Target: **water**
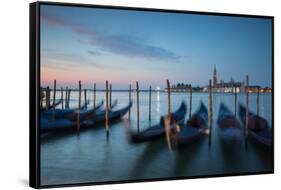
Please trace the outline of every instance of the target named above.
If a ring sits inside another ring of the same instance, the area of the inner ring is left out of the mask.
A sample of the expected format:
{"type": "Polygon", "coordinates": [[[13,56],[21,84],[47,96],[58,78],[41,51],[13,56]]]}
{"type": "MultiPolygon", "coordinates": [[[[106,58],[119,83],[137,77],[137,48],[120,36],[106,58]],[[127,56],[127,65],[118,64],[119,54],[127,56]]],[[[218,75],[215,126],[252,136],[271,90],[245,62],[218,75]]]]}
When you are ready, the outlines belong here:
{"type": "MultiPolygon", "coordinates": [[[[110,125],[110,133],[109,138],[106,138],[105,128],[102,124],[99,128],[83,130],[78,136],[75,132],[69,132],[64,134],[52,135],[41,138],[41,185],[48,185],[95,182],[161,178],[210,175],[231,174],[250,172],[268,172],[273,170],[272,155],[270,151],[249,143],[247,152],[245,149],[245,143],[239,144],[232,148],[223,147],[218,138],[216,122],[219,105],[222,100],[230,109],[234,110],[234,98],[233,94],[213,94],[213,128],[211,149],[208,145],[208,137],[193,144],[172,152],[168,150],[167,143],[163,140],[137,144],[138,145],[130,144],[127,138],[126,130],[125,126],[129,126],[136,130],[136,94],[133,93],[134,104],[131,111],[131,121],[127,120],[128,114],[119,122],[110,125]]],[[[148,121],[148,92],[140,92],[140,131],[159,122],[160,116],[167,113],[167,95],[163,92],[152,92],[152,103],[151,122],[148,121]]],[[[272,122],[272,109],[271,94],[260,94],[260,115],[267,119],[270,125],[272,122]]],[[[171,111],[176,110],[183,99],[187,103],[189,112],[189,95],[186,93],[171,93],[171,111]]],[[[209,108],[209,97],[207,93],[193,93],[192,112],[195,112],[201,99],[209,108]]],[[[113,92],[112,99],[118,99],[118,105],[116,109],[126,106],[128,103],[128,92],[113,92]]],[[[250,110],[255,112],[256,108],[256,94],[250,94],[250,110]]],[[[77,93],[72,91],[70,106],[77,107],[77,93]]],[[[97,102],[105,97],[105,92],[97,92],[97,102]]],[[[242,94],[238,94],[238,102],[245,104],[245,96],[242,94]]],[[[88,92],[88,97],[92,100],[92,92],[88,92]]],[[[187,111],[186,119],[189,114],[187,111]]]]}

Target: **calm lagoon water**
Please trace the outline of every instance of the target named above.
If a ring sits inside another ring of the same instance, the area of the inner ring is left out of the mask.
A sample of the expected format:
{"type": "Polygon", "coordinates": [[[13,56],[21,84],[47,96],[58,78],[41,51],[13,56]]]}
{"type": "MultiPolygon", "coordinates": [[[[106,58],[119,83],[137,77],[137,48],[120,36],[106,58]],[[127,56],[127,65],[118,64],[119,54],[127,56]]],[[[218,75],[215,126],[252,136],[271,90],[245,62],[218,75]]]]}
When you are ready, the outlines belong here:
{"type": "MultiPolygon", "coordinates": [[[[234,94],[213,94],[213,124],[212,143],[210,149],[208,145],[208,137],[191,145],[187,146],[175,151],[169,151],[167,144],[164,139],[135,145],[129,143],[126,131],[126,125],[136,130],[136,95],[134,92],[132,95],[134,102],[131,112],[131,120],[127,121],[128,113],[121,121],[110,125],[110,133],[109,138],[106,138],[105,127],[102,125],[96,128],[84,130],[78,136],[75,132],[53,135],[48,135],[41,138],[41,185],[48,185],[95,182],[161,178],[175,177],[229,174],[251,172],[267,172],[272,171],[273,166],[272,159],[272,153],[268,150],[262,148],[250,143],[246,152],[245,148],[245,144],[239,144],[232,148],[226,148],[222,146],[218,138],[216,121],[217,119],[220,102],[224,102],[230,109],[234,110],[234,94]]],[[[167,94],[163,92],[152,92],[152,105],[151,122],[148,121],[148,92],[140,92],[140,131],[159,122],[160,116],[167,114],[167,94]]],[[[272,122],[272,109],[271,94],[260,94],[260,115],[266,118],[270,125],[272,122]]],[[[189,110],[189,93],[171,93],[171,111],[175,111],[183,100],[186,102],[189,110]]],[[[192,113],[195,112],[201,99],[209,108],[209,98],[208,93],[193,93],[192,113]]],[[[118,99],[118,105],[115,109],[123,107],[128,104],[128,92],[112,92],[112,99],[118,99]]],[[[255,112],[256,108],[256,94],[250,94],[250,109],[255,112]]],[[[71,107],[77,107],[77,94],[71,93],[71,107]]],[[[105,92],[97,92],[97,102],[105,98],[105,92]]],[[[238,102],[245,104],[245,94],[238,94],[238,102]]],[[[93,92],[88,92],[88,96],[91,101],[90,107],[92,106],[93,92]]],[[[187,111],[186,120],[189,114],[187,111]]]]}

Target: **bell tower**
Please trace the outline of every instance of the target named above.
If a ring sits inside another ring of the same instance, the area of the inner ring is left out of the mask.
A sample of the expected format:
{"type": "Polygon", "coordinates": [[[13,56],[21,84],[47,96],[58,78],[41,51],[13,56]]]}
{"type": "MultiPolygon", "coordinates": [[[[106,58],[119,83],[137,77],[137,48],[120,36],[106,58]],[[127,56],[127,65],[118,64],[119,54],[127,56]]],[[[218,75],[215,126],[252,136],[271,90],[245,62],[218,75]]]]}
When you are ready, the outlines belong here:
{"type": "Polygon", "coordinates": [[[217,75],[216,66],[215,64],[213,75],[213,87],[216,88],[217,86],[217,75]]]}

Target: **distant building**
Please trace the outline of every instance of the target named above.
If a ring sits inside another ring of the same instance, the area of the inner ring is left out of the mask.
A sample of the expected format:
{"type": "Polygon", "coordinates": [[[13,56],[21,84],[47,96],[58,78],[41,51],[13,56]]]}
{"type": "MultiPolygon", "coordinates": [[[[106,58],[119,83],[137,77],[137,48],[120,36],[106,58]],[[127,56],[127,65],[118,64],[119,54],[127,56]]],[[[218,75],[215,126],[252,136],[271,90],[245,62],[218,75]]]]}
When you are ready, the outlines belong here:
{"type": "Polygon", "coordinates": [[[234,81],[232,77],[231,77],[229,82],[225,82],[222,80],[221,79],[219,84],[218,79],[218,74],[215,65],[213,73],[213,91],[216,92],[235,92],[235,89],[237,93],[241,92],[244,85],[244,82],[240,82],[234,81]]]}
{"type": "Polygon", "coordinates": [[[267,87],[253,86],[247,86],[249,87],[245,87],[245,91],[246,90],[250,93],[255,93],[259,92],[264,93],[272,93],[272,88],[267,87]]]}
{"type": "Polygon", "coordinates": [[[235,81],[231,78],[229,82],[224,82],[222,79],[221,82],[217,84],[217,88],[214,89],[218,92],[235,92],[235,89],[238,94],[239,92],[243,91],[244,82],[237,82],[235,81]]]}
{"type": "MultiPolygon", "coordinates": [[[[203,88],[198,86],[196,87],[192,87],[192,85],[191,84],[177,83],[179,84],[171,85],[170,91],[171,89],[171,92],[186,92],[190,91],[191,87],[193,92],[197,91],[196,92],[204,90],[203,89],[203,88]]],[[[167,90],[166,87],[165,90],[167,90]]]]}
{"type": "MultiPolygon", "coordinates": [[[[248,91],[249,93],[264,92],[270,93],[272,92],[272,88],[268,87],[254,86],[254,85],[246,87],[244,82],[245,81],[241,82],[233,81],[235,80],[231,77],[229,81],[230,82],[225,82],[222,80],[221,79],[219,83],[218,80],[218,74],[215,65],[213,73],[213,91],[215,92],[234,93],[236,89],[237,94],[238,93],[240,92],[244,92],[248,91]]],[[[205,86],[203,90],[204,91],[208,91],[209,86],[205,86]]]]}
{"type": "Polygon", "coordinates": [[[216,66],[214,67],[213,78],[213,87],[216,88],[217,86],[217,75],[216,66]]]}
{"type": "MultiPolygon", "coordinates": [[[[219,79],[218,74],[215,64],[213,72],[213,83],[212,90],[213,92],[224,93],[235,93],[245,92],[248,90],[249,93],[264,92],[271,93],[273,88],[267,87],[254,86],[250,86],[246,87],[244,83],[246,82],[242,81],[243,82],[235,81],[231,76],[229,81],[227,82],[221,80],[218,83],[219,79]]],[[[209,90],[209,85],[207,85],[200,87],[199,86],[195,87],[190,84],[179,83],[172,85],[171,84],[170,91],[173,92],[189,92],[192,86],[192,91],[197,92],[208,92],[209,90]]],[[[165,91],[167,91],[167,88],[165,88],[165,91]]]]}
{"type": "Polygon", "coordinates": [[[260,92],[272,93],[272,88],[268,87],[264,87],[263,89],[262,87],[260,92]]]}

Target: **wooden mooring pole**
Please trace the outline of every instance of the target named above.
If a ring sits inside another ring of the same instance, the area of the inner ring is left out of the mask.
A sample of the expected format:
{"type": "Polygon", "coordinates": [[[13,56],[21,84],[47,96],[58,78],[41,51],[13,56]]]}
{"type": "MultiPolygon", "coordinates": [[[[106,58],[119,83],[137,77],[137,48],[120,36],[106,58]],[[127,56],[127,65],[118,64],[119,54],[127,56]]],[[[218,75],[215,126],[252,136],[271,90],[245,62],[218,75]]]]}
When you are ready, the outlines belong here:
{"type": "Polygon", "coordinates": [[[246,129],[245,133],[246,132],[245,136],[246,142],[246,151],[248,147],[248,134],[249,120],[248,116],[249,112],[248,114],[249,110],[249,89],[248,91],[249,85],[249,77],[247,74],[246,79],[246,90],[245,88],[246,92],[246,123],[245,121],[246,125],[246,129]]]}
{"type": "Polygon", "coordinates": [[[165,123],[164,127],[165,127],[166,138],[169,150],[173,149],[171,147],[170,135],[171,127],[170,128],[171,124],[171,113],[170,109],[171,111],[170,106],[171,106],[170,99],[170,84],[169,80],[166,81],[167,85],[167,89],[168,105],[168,109],[167,118],[165,118],[165,123]]]}
{"type": "Polygon", "coordinates": [[[110,84],[109,89],[109,100],[110,110],[112,107],[112,84],[110,84]]]}
{"type": "Polygon", "coordinates": [[[150,85],[149,90],[149,121],[151,121],[151,94],[152,88],[150,85]]]}
{"type": "Polygon", "coordinates": [[[170,84],[169,80],[165,81],[167,82],[167,88],[168,102],[168,115],[167,113],[168,117],[168,126],[170,126],[171,114],[171,113],[170,109],[171,111],[170,106],[171,106],[170,101],[170,84]]]}
{"type": "Polygon", "coordinates": [[[65,109],[67,109],[67,103],[68,91],[68,87],[66,87],[65,94],[65,109]]]}
{"type": "Polygon", "coordinates": [[[78,103],[77,118],[77,132],[80,133],[80,116],[81,102],[81,82],[79,79],[79,86],[78,99],[78,103]]]}
{"type": "Polygon", "coordinates": [[[189,119],[191,119],[192,109],[192,84],[190,87],[190,96],[189,109],[189,119]]]}
{"type": "Polygon", "coordinates": [[[93,105],[94,111],[96,108],[96,83],[94,83],[94,92],[93,105]]]}
{"type": "Polygon", "coordinates": [[[84,100],[85,106],[85,110],[87,110],[87,91],[85,87],[84,92],[84,100]]]}
{"type": "Polygon", "coordinates": [[[67,103],[67,107],[69,110],[69,105],[70,99],[71,89],[69,87],[68,91],[68,95],[67,100],[68,98],[67,103]]]}
{"type": "Polygon", "coordinates": [[[42,109],[43,105],[43,89],[44,88],[40,87],[40,109],[42,109]]]}
{"type": "Polygon", "coordinates": [[[61,109],[63,110],[64,109],[64,105],[63,92],[63,88],[61,88],[61,109]]]}
{"type": "Polygon", "coordinates": [[[237,88],[238,87],[234,86],[234,112],[236,118],[237,116],[237,88]]]}
{"type": "Polygon", "coordinates": [[[55,105],[56,91],[56,80],[54,80],[54,84],[53,93],[53,109],[55,109],[55,105]]]}
{"type": "Polygon", "coordinates": [[[211,141],[212,129],[213,117],[212,102],[212,80],[209,80],[209,116],[210,114],[209,123],[210,121],[209,126],[210,124],[209,131],[210,129],[209,134],[209,146],[211,146],[211,141]]]}
{"type": "MultiPolygon", "coordinates": [[[[129,105],[131,101],[131,83],[129,86],[129,105]]],[[[129,109],[129,121],[131,116],[131,111],[130,110],[132,109],[129,109]]]]}
{"type": "Polygon", "coordinates": [[[260,111],[259,106],[259,101],[260,91],[260,87],[258,87],[257,96],[257,101],[256,99],[257,103],[256,107],[257,105],[256,109],[258,110],[256,110],[257,114],[258,117],[259,115],[259,109],[260,111]]]}
{"type": "Polygon", "coordinates": [[[139,132],[140,131],[139,126],[139,119],[140,115],[139,110],[139,85],[137,80],[136,84],[136,88],[137,98],[137,131],[139,132]]]}
{"type": "Polygon", "coordinates": [[[49,86],[47,86],[46,91],[46,106],[45,104],[46,110],[49,110],[50,104],[50,90],[49,86]]]}
{"type": "Polygon", "coordinates": [[[109,134],[109,126],[108,122],[109,112],[108,97],[108,81],[106,81],[106,124],[105,122],[106,126],[106,131],[107,137],[109,134]]]}

